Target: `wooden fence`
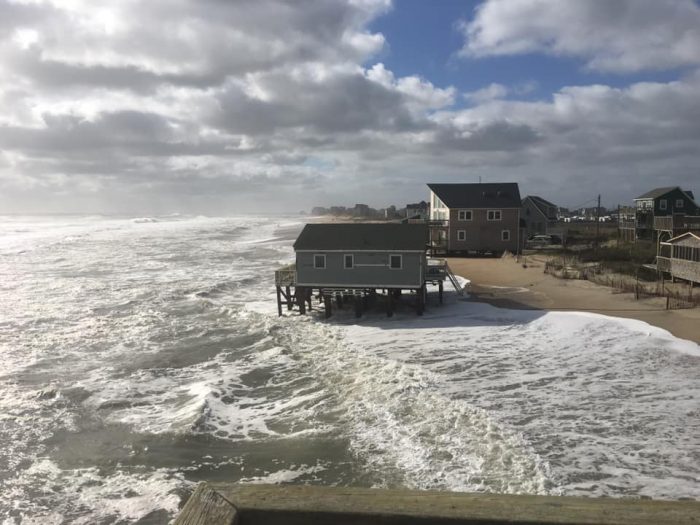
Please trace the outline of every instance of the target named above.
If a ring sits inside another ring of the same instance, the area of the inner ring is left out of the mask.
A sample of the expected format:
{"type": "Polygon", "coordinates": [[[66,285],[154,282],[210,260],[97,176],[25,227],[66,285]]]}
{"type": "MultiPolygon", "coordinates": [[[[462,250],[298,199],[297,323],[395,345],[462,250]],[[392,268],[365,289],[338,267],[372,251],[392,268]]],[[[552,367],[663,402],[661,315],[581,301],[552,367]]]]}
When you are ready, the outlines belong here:
{"type": "Polygon", "coordinates": [[[633,293],[636,299],[655,297],[666,298],[666,310],[692,308],[700,306],[700,293],[694,290],[692,283],[674,283],[667,281],[663,277],[651,282],[639,279],[639,273],[635,276],[631,276],[608,271],[597,264],[591,265],[581,265],[573,258],[545,262],[544,272],[560,278],[588,280],[597,284],[609,287],[619,293],[633,293]]]}

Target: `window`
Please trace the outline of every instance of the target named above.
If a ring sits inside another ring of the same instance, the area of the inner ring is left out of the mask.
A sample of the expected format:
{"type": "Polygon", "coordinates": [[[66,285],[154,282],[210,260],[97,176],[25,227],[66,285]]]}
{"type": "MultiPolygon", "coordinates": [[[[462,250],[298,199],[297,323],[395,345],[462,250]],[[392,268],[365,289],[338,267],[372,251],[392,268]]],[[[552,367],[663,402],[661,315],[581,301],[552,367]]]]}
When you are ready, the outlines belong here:
{"type": "Polygon", "coordinates": [[[501,210],[488,210],[487,215],[487,220],[490,221],[498,221],[502,220],[502,214],[501,210]]]}
{"type": "Polygon", "coordinates": [[[461,221],[471,221],[472,219],[472,210],[459,210],[458,213],[458,220],[461,221]]]}
{"type": "Polygon", "coordinates": [[[683,208],[684,206],[684,200],[682,199],[677,199],[675,205],[676,208],[683,208]]]}
{"type": "Polygon", "coordinates": [[[326,255],[324,254],[315,254],[314,257],[314,268],[317,269],[325,269],[326,267],[326,255]]]}
{"type": "Polygon", "coordinates": [[[503,230],[501,235],[502,239],[502,241],[510,241],[510,230],[503,230]]]}
{"type": "Polygon", "coordinates": [[[352,254],[348,254],[344,255],[344,268],[347,269],[353,269],[354,267],[354,255],[352,254]]]}
{"type": "Polygon", "coordinates": [[[390,256],[390,268],[393,269],[402,269],[402,255],[399,255],[393,254],[391,255],[390,256]]]}
{"type": "Polygon", "coordinates": [[[666,210],[667,208],[667,200],[665,199],[661,199],[659,202],[659,209],[662,210],[666,210]]]}
{"type": "Polygon", "coordinates": [[[460,241],[466,241],[466,230],[458,230],[457,233],[457,240],[460,241]]]}

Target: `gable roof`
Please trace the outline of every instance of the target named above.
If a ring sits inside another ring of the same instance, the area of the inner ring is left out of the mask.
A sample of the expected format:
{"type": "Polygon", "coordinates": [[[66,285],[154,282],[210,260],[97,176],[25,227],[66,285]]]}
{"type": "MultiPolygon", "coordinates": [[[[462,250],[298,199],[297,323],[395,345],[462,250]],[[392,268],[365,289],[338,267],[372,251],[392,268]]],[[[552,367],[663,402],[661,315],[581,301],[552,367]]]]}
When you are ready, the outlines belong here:
{"type": "Polygon", "coordinates": [[[294,244],[294,250],[339,250],[420,251],[425,250],[428,242],[428,228],[427,224],[371,223],[335,223],[327,224],[316,223],[306,224],[294,244]]]}
{"type": "Polygon", "coordinates": [[[448,208],[521,208],[521,199],[517,183],[484,183],[454,184],[438,184],[432,183],[427,185],[448,208]]]}
{"type": "Polygon", "coordinates": [[[544,216],[548,218],[550,217],[546,212],[546,208],[554,208],[556,214],[557,207],[556,205],[538,196],[531,195],[527,196],[523,199],[523,202],[528,199],[532,202],[538,211],[544,216]]]}
{"type": "MultiPolygon", "coordinates": [[[[664,195],[674,190],[679,189],[680,191],[680,187],[676,186],[671,187],[662,187],[651,190],[636,198],[633,200],[646,199],[655,199],[664,195]]],[[[687,193],[686,191],[682,193],[687,193]]]]}
{"type": "Polygon", "coordinates": [[[532,195],[530,195],[525,197],[525,199],[530,198],[535,204],[540,205],[557,208],[558,207],[554,204],[538,196],[532,195]]]}
{"type": "Polygon", "coordinates": [[[695,240],[700,241],[700,236],[693,232],[686,232],[670,239],[663,244],[671,244],[683,239],[687,237],[693,238],[695,240]]]}

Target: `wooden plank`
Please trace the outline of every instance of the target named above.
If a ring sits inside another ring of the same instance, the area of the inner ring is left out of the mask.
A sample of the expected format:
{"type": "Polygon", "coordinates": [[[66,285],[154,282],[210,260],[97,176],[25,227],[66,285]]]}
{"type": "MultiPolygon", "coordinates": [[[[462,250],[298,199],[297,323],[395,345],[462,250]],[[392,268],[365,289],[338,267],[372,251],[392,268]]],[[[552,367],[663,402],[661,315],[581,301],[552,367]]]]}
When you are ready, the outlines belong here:
{"type": "Polygon", "coordinates": [[[342,525],[364,523],[370,525],[374,523],[411,525],[416,524],[500,524],[599,525],[684,525],[700,523],[700,501],[658,501],[634,499],[559,497],[551,496],[458,493],[430,491],[393,490],[292,485],[244,485],[233,483],[213,483],[213,487],[238,508],[242,525],[253,525],[258,523],[291,525],[305,523],[342,525]]]}
{"type": "Polygon", "coordinates": [[[173,525],[238,525],[239,521],[239,516],[236,507],[217,491],[208,484],[204,482],[199,484],[195,491],[191,496],[175,521],[173,525]]]}

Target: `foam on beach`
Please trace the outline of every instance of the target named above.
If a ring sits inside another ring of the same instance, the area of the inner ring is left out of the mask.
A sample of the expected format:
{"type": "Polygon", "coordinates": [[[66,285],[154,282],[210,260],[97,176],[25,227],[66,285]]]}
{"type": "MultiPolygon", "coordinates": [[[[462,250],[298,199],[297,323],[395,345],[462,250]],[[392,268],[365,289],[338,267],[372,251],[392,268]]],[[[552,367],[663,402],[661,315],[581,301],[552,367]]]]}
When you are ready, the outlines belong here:
{"type": "Polygon", "coordinates": [[[700,468],[698,464],[700,357],[698,346],[641,322],[593,314],[500,309],[459,297],[448,288],[441,307],[433,288],[424,317],[405,305],[390,319],[381,312],[368,312],[358,321],[349,308],[325,321],[320,311],[277,317],[273,280],[274,270],[291,259],[295,219],[177,217],[145,223],[124,219],[71,218],[47,223],[26,218],[1,227],[11,234],[0,242],[0,320],[2,366],[0,381],[0,522],[168,522],[196,479],[423,488],[497,492],[669,498],[700,497],[700,468]]]}

